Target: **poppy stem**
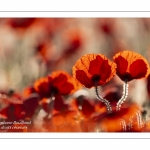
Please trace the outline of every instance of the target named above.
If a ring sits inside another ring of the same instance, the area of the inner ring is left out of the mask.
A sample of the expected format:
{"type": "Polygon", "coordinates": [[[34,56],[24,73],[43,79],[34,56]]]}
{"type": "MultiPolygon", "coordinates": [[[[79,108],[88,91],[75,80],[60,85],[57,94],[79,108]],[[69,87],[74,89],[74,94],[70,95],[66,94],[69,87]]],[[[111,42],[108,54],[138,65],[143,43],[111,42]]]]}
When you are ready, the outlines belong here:
{"type": "Polygon", "coordinates": [[[105,99],[98,94],[98,87],[96,83],[95,86],[95,91],[98,99],[105,104],[109,114],[112,113],[112,109],[110,103],[107,99],[105,99]]]}
{"type": "Polygon", "coordinates": [[[130,116],[128,126],[128,130],[130,131],[133,127],[133,116],[130,116]]]}
{"type": "Polygon", "coordinates": [[[144,127],[144,123],[142,119],[142,117],[140,111],[137,111],[136,114],[138,125],[139,129],[140,128],[144,127]]]}
{"type": "Polygon", "coordinates": [[[128,95],[128,87],[129,85],[127,81],[125,81],[123,85],[123,94],[121,98],[119,100],[116,107],[117,111],[119,111],[121,107],[121,106],[125,101],[128,95]]]}

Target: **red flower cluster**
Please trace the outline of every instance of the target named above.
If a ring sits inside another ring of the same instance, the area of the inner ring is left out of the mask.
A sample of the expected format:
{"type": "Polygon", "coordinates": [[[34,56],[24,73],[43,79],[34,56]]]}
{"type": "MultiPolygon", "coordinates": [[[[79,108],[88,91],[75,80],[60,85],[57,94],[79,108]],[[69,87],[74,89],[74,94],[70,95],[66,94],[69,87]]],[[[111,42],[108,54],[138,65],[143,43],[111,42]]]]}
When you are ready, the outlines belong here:
{"type": "Polygon", "coordinates": [[[89,54],[85,55],[79,59],[73,67],[73,73],[74,77],[78,80],[78,82],[88,88],[95,86],[94,83],[96,82],[99,84],[97,85],[102,85],[106,83],[112,79],[116,73],[123,81],[130,81],[134,79],[140,79],[148,76],[150,72],[150,69],[149,64],[145,58],[139,54],[131,51],[125,51],[117,53],[114,57],[113,56],[114,62],[112,62],[103,55],[101,54],[89,54]]]}
{"type": "Polygon", "coordinates": [[[123,51],[118,53],[113,57],[114,61],[115,62],[112,62],[103,55],[101,54],[88,54],[81,57],[76,63],[73,67],[73,75],[77,80],[80,84],[88,88],[95,87],[96,94],[99,100],[105,104],[109,113],[111,113],[112,109],[108,100],[101,97],[98,92],[98,88],[97,86],[103,85],[108,82],[117,74],[124,83],[123,95],[118,101],[116,108],[118,110],[120,110],[121,105],[126,99],[128,95],[128,82],[134,79],[139,79],[148,77],[148,76],[150,72],[150,68],[149,64],[145,58],[139,54],[131,51],[123,51]]]}
{"type": "MultiPolygon", "coordinates": [[[[0,77],[1,80],[0,85],[0,132],[91,132],[143,132],[150,131],[150,126],[148,118],[150,105],[149,106],[150,92],[150,71],[149,62],[140,54],[126,49],[131,46],[126,31],[130,28],[134,33],[140,26],[141,32],[137,32],[132,36],[138,36],[132,46],[139,46],[139,42],[142,49],[146,47],[148,43],[139,41],[142,32],[142,40],[145,41],[149,34],[150,30],[150,23],[149,19],[134,19],[133,23],[126,19],[128,26],[124,25],[125,20],[120,19],[102,18],[89,19],[59,18],[0,18],[0,53],[1,63],[0,68],[1,72],[0,77]],[[137,27],[134,32],[130,27],[136,22],[137,27]],[[92,48],[92,54],[87,53],[92,48]],[[136,79],[145,79],[137,82],[136,79]],[[108,56],[103,55],[104,50],[108,56]],[[147,83],[147,91],[144,89],[147,83]],[[103,50],[98,52],[99,48],[103,50]],[[141,104],[136,103],[137,100],[141,104]],[[94,50],[96,46],[98,49],[94,50]]],[[[148,51],[141,52],[146,54],[150,55],[148,51]]]]}
{"type": "MultiPolygon", "coordinates": [[[[34,82],[32,86],[24,89],[24,96],[15,94],[17,93],[7,94],[1,94],[1,99],[5,100],[5,106],[0,111],[0,116],[2,119],[1,121],[11,122],[16,121],[35,121],[40,111],[44,111],[46,115],[41,119],[43,119],[43,123],[40,129],[33,126],[35,125],[28,125],[27,128],[21,129],[22,124],[15,126],[13,123],[7,131],[10,132],[27,132],[31,131],[60,132],[97,132],[101,131],[110,132],[135,132],[150,131],[149,125],[145,123],[142,119],[142,111],[138,104],[126,102],[124,102],[128,95],[128,91],[127,84],[134,79],[139,79],[148,77],[150,72],[150,68],[148,63],[146,59],[141,55],[131,51],[123,51],[116,54],[113,58],[114,62],[110,60],[105,56],[101,54],[87,54],[82,57],[77,61],[73,67],[73,76],[64,71],[55,71],[48,75],[40,78],[34,82]],[[123,92],[123,96],[119,99],[120,95],[117,91],[114,92],[110,90],[110,92],[106,94],[104,98],[99,95],[98,86],[102,86],[112,80],[115,75],[119,76],[121,80],[125,82],[125,87],[123,92]],[[93,98],[89,98],[81,94],[77,97],[72,97],[75,91],[80,90],[82,85],[87,88],[95,87],[96,94],[99,100],[93,98]],[[119,111],[120,108],[120,112],[116,111],[116,107],[119,111]],[[124,103],[122,107],[120,107],[122,103],[124,103]],[[14,130],[15,127],[19,130],[14,130]]],[[[8,127],[5,124],[4,127],[8,127]]]]}
{"type": "Polygon", "coordinates": [[[46,98],[56,95],[67,95],[72,93],[80,87],[78,85],[72,76],[67,73],[63,71],[57,71],[45,77],[38,79],[40,80],[35,81],[34,86],[35,91],[43,98],[44,97],[48,97],[46,98]]]}

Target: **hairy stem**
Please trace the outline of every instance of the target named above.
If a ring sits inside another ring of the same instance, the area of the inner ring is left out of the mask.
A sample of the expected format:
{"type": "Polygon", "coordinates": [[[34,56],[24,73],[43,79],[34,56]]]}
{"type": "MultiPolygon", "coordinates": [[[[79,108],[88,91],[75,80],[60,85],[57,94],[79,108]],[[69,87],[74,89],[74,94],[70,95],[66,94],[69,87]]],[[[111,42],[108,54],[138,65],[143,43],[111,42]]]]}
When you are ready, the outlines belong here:
{"type": "Polygon", "coordinates": [[[95,91],[98,99],[105,104],[107,109],[108,113],[112,113],[112,109],[110,103],[107,99],[105,99],[99,95],[98,91],[98,87],[96,83],[95,86],[95,91]]]}
{"type": "Polygon", "coordinates": [[[127,127],[126,123],[124,119],[121,119],[120,124],[123,130],[124,131],[128,130],[127,129],[126,125],[127,127]]]}
{"type": "Polygon", "coordinates": [[[140,111],[137,111],[136,114],[138,125],[139,129],[140,128],[144,127],[144,123],[142,119],[142,117],[140,111]]]}
{"type": "Polygon", "coordinates": [[[121,107],[121,106],[125,101],[128,95],[128,85],[129,87],[128,82],[124,82],[123,89],[123,94],[121,98],[119,100],[116,107],[117,111],[119,111],[121,107]]]}
{"type": "Polygon", "coordinates": [[[128,126],[128,130],[130,131],[133,127],[133,116],[130,116],[128,126]]]}

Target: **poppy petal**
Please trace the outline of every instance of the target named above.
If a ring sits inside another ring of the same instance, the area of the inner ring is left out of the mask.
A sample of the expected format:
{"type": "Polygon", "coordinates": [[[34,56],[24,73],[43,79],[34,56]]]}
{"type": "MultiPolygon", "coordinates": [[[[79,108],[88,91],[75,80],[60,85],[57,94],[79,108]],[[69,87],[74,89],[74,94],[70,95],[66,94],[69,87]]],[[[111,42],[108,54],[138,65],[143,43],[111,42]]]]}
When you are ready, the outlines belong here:
{"type": "Polygon", "coordinates": [[[77,85],[77,83],[76,83],[74,78],[69,74],[67,72],[61,71],[56,71],[54,72],[50,75],[52,78],[53,79],[52,84],[53,90],[56,90],[56,94],[66,95],[71,94],[71,93],[79,88],[77,85]]]}
{"type": "Polygon", "coordinates": [[[34,88],[36,92],[40,94],[41,97],[49,97],[51,93],[50,94],[49,80],[47,77],[42,77],[44,78],[41,78],[34,83],[34,88]]]}
{"type": "Polygon", "coordinates": [[[76,79],[81,82],[78,82],[88,88],[90,88],[94,85],[93,84],[89,78],[87,77],[86,73],[82,70],[77,70],[76,73],[76,79]]]}
{"type": "Polygon", "coordinates": [[[146,77],[148,72],[144,71],[147,70],[147,66],[145,62],[141,59],[135,61],[131,64],[130,68],[130,72],[132,72],[132,77],[136,79],[139,79],[143,77],[146,77]]]}

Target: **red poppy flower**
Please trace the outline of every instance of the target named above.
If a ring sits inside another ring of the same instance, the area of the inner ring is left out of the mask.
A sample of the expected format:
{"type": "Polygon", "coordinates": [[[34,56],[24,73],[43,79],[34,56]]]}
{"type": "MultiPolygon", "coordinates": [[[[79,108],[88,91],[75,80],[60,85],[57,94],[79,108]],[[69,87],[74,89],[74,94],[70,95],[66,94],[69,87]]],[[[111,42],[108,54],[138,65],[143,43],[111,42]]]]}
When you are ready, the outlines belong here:
{"type": "Polygon", "coordinates": [[[120,80],[126,81],[130,81],[134,79],[140,79],[148,76],[150,71],[149,64],[145,58],[139,54],[135,52],[131,51],[126,50],[128,51],[123,51],[116,54],[113,58],[115,62],[117,65],[117,75],[122,79],[120,80]]]}
{"type": "Polygon", "coordinates": [[[37,93],[39,93],[41,97],[49,97],[53,95],[67,95],[72,93],[79,88],[80,88],[77,83],[72,76],[67,73],[63,71],[56,71],[54,72],[48,76],[42,78],[38,80],[34,83],[34,87],[37,93]]]}
{"type": "Polygon", "coordinates": [[[36,81],[35,80],[34,87],[35,91],[42,97],[50,97],[51,93],[51,88],[49,84],[52,80],[52,79],[47,77],[43,77],[41,78],[36,81]]]}
{"type": "Polygon", "coordinates": [[[12,103],[6,107],[4,108],[0,111],[0,115],[4,116],[6,117],[8,121],[14,121],[14,120],[16,121],[21,119],[30,118],[34,115],[35,111],[39,105],[38,102],[39,104],[39,98],[35,96],[36,97],[32,96],[34,97],[30,97],[26,99],[24,99],[22,104],[16,104],[12,103]]]}
{"type": "Polygon", "coordinates": [[[22,119],[24,118],[25,114],[22,107],[24,105],[20,104],[10,104],[10,105],[4,108],[0,111],[0,115],[5,116],[7,119],[7,121],[12,121],[22,119]]]}
{"type": "Polygon", "coordinates": [[[116,72],[116,64],[107,59],[104,55],[100,54],[87,54],[80,58],[73,67],[73,75],[81,85],[83,85],[88,88],[90,88],[94,86],[96,81],[97,85],[102,85],[111,80],[115,74],[116,72]]]}
{"type": "Polygon", "coordinates": [[[52,77],[52,82],[53,90],[55,90],[56,94],[65,95],[71,94],[75,91],[81,87],[77,84],[77,83],[75,79],[70,75],[67,73],[63,71],[56,71],[54,72],[49,76],[52,77]]]}

